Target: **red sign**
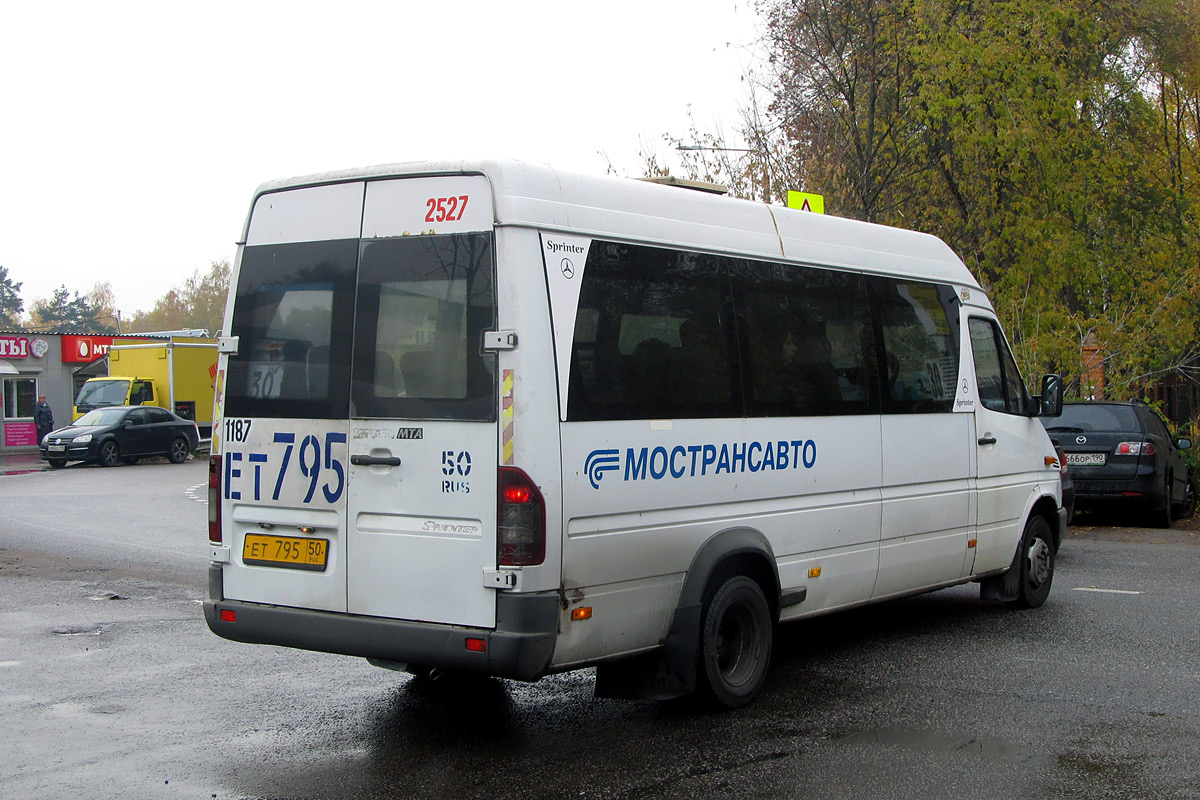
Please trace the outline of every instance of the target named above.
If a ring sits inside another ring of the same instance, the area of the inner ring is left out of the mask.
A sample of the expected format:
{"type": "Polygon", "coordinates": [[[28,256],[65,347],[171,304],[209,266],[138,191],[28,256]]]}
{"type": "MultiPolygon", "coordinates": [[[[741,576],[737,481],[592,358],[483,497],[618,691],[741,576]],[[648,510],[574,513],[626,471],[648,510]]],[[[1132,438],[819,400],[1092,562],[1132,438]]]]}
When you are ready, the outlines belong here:
{"type": "Polygon", "coordinates": [[[25,423],[9,423],[4,426],[4,446],[11,447],[38,445],[36,426],[34,422],[25,423]]]}
{"type": "Polygon", "coordinates": [[[0,336],[0,358],[27,358],[31,355],[29,338],[24,336],[0,336]]]}
{"type": "Polygon", "coordinates": [[[88,363],[106,355],[114,340],[119,343],[141,341],[146,341],[141,337],[121,337],[94,335],[61,335],[61,358],[62,362],[88,363]]]}

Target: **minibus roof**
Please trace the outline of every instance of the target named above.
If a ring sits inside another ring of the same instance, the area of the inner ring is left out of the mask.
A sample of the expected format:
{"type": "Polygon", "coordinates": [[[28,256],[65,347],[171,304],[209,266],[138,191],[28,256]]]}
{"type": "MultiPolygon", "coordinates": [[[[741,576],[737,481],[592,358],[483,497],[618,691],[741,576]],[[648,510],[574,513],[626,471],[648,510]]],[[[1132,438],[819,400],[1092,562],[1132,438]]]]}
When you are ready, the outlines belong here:
{"type": "Polygon", "coordinates": [[[529,227],[579,235],[766,259],[776,259],[951,283],[980,290],[979,284],[958,256],[939,238],[923,233],[631,179],[564,172],[545,164],[508,160],[490,159],[467,161],[411,162],[344,170],[268,182],[259,187],[255,195],[307,186],[352,181],[426,175],[483,174],[491,184],[497,225],[529,227]]]}

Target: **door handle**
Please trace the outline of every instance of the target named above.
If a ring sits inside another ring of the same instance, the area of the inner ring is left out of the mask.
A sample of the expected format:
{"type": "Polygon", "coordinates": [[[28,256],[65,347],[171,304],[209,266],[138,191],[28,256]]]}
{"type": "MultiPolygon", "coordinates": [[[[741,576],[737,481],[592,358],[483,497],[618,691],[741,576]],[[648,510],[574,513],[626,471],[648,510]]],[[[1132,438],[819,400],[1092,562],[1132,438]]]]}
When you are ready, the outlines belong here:
{"type": "Polygon", "coordinates": [[[990,436],[986,436],[977,440],[979,445],[989,445],[997,443],[997,438],[990,436]]]}
{"type": "Polygon", "coordinates": [[[396,467],[401,465],[401,458],[393,456],[375,456],[355,454],[350,457],[351,464],[362,466],[387,466],[396,467]]]}

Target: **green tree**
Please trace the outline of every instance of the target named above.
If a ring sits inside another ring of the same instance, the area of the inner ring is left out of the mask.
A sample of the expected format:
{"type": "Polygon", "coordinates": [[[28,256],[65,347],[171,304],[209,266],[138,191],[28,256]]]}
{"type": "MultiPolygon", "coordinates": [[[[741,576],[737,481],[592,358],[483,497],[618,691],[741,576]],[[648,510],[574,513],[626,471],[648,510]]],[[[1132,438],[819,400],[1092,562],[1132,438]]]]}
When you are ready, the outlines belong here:
{"type": "Polygon", "coordinates": [[[790,165],[784,179],[827,195],[827,207],[835,213],[936,233],[959,252],[992,298],[1027,374],[1056,369],[1076,378],[1083,373],[1080,350],[1086,340],[1100,341],[1112,394],[1123,397],[1166,372],[1187,368],[1200,335],[1195,294],[1200,285],[1200,174],[1197,169],[1199,29],[1197,0],[1115,0],[1101,5],[1083,0],[1000,0],[983,4],[953,0],[765,0],[758,5],[767,22],[768,88],[773,96],[765,128],[782,133],[774,162],[790,165]]]}
{"type": "Polygon", "coordinates": [[[222,259],[211,263],[207,272],[202,274],[198,268],[182,287],[174,287],[158,300],[150,311],[136,313],[129,321],[127,332],[143,332],[188,329],[206,329],[213,335],[220,329],[222,324],[231,271],[230,262],[222,259]]]}
{"type": "Polygon", "coordinates": [[[116,333],[115,316],[105,313],[91,298],[96,294],[96,290],[83,297],[76,290],[73,295],[64,285],[60,285],[49,300],[45,299],[35,300],[31,309],[32,327],[62,332],[93,333],[116,333]]]}
{"type": "Polygon", "coordinates": [[[7,328],[19,327],[24,309],[24,301],[20,298],[21,282],[14,282],[9,275],[7,267],[0,266],[0,327],[7,328]]]}

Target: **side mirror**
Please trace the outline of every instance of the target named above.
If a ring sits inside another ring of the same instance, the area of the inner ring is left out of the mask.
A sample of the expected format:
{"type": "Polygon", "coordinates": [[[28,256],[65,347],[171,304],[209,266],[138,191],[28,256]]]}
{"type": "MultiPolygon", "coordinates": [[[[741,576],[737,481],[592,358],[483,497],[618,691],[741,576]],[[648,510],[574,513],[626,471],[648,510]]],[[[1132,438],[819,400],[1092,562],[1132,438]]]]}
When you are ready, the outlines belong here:
{"type": "Polygon", "coordinates": [[[1191,440],[1187,438],[1178,438],[1175,443],[1177,448],[1181,450],[1190,449],[1193,445],[1191,440]]]}
{"type": "Polygon", "coordinates": [[[1053,374],[1043,376],[1040,402],[1039,415],[1045,417],[1057,417],[1061,415],[1063,403],[1063,381],[1060,375],[1053,374]]]}

